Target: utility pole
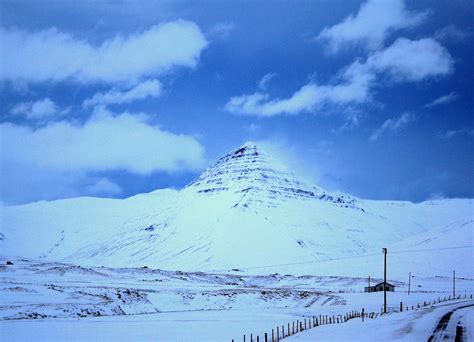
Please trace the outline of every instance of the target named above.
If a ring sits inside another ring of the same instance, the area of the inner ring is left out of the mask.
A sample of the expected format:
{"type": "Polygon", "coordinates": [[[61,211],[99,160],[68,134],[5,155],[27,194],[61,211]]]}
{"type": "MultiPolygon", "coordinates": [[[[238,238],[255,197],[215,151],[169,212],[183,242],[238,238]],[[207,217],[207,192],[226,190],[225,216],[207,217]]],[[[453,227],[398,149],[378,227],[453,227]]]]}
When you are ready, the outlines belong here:
{"type": "Polygon", "coordinates": [[[387,248],[383,248],[382,250],[384,254],[384,309],[384,313],[387,313],[387,296],[386,292],[387,288],[387,277],[386,279],[387,271],[387,265],[386,261],[387,255],[387,248]]]}
{"type": "Polygon", "coordinates": [[[455,299],[455,270],[453,270],[453,296],[455,299]]]}
{"type": "Polygon", "coordinates": [[[409,272],[409,276],[408,289],[408,295],[410,295],[411,280],[411,272],[409,272]]]}

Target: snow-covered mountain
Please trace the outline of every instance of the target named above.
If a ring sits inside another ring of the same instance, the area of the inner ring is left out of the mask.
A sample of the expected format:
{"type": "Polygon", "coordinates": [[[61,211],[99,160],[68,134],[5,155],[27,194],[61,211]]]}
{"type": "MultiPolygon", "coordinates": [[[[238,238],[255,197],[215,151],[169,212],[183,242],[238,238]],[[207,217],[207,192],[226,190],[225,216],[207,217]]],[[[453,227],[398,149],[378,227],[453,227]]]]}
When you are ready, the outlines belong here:
{"type": "Polygon", "coordinates": [[[321,200],[330,201],[345,207],[354,207],[355,200],[348,195],[333,195],[314,185],[310,185],[296,178],[283,164],[260,148],[254,143],[248,142],[243,146],[221,158],[211,167],[201,174],[199,178],[187,186],[187,190],[207,194],[224,194],[235,196],[236,202],[233,207],[257,208],[262,207],[281,207],[283,203],[289,200],[321,200]]]}
{"type": "MultiPolygon", "coordinates": [[[[128,266],[149,266],[163,269],[202,270],[238,269],[260,273],[284,272],[289,273],[323,273],[364,275],[372,268],[379,270],[381,258],[374,255],[358,259],[353,257],[380,252],[383,246],[393,250],[428,249],[450,246],[473,245],[473,215],[474,201],[470,199],[457,199],[430,201],[417,204],[406,202],[361,200],[345,194],[334,194],[298,179],[275,156],[271,156],[253,143],[247,143],[222,158],[181,191],[166,189],[122,199],[77,198],[2,208],[0,246],[2,254],[72,262],[85,265],[128,266]],[[266,265],[273,267],[259,268],[266,265]]],[[[447,273],[455,268],[467,274],[472,274],[472,249],[395,254],[393,271],[403,273],[416,270],[430,275],[447,273]]]]}

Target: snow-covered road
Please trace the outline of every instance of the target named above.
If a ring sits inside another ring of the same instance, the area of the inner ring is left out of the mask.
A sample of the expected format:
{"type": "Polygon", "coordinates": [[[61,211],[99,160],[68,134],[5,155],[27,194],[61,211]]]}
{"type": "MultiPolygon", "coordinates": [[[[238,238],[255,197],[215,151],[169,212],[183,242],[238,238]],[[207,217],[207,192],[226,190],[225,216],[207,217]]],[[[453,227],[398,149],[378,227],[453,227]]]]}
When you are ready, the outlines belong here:
{"type": "Polygon", "coordinates": [[[462,341],[472,341],[472,330],[473,320],[469,321],[469,320],[474,312],[474,304],[467,304],[467,305],[458,307],[447,313],[441,318],[429,339],[428,342],[436,342],[449,340],[462,341]]]}
{"type": "Polygon", "coordinates": [[[463,337],[465,341],[474,341],[474,307],[470,307],[463,310],[462,315],[460,318],[461,325],[463,328],[463,332],[462,337],[463,337]]]}
{"type": "MultiPolygon", "coordinates": [[[[314,329],[306,331],[290,337],[284,340],[291,341],[382,341],[391,341],[395,340],[406,341],[427,341],[437,326],[441,318],[449,312],[454,311],[456,315],[452,314],[454,319],[449,321],[447,331],[455,333],[457,322],[461,319],[468,328],[466,330],[466,336],[472,337],[472,319],[474,315],[474,306],[470,306],[463,309],[457,310],[455,309],[469,305],[474,305],[474,301],[470,300],[456,303],[446,303],[419,310],[393,314],[380,317],[376,319],[367,319],[363,323],[361,319],[351,320],[344,324],[320,326],[314,329]]],[[[448,340],[454,340],[454,335],[451,334],[448,340]]]]}

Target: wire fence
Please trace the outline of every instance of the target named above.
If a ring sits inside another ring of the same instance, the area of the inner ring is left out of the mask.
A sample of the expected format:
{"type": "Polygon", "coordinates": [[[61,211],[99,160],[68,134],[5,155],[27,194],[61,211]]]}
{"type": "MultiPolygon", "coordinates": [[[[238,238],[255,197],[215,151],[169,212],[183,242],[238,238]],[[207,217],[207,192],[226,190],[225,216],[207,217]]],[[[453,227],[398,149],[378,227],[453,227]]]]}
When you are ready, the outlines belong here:
{"type": "MultiPolygon", "coordinates": [[[[255,335],[251,333],[243,335],[243,342],[276,342],[299,333],[325,325],[342,324],[356,318],[361,318],[362,322],[366,319],[375,319],[383,315],[423,309],[430,306],[441,303],[455,300],[468,299],[472,299],[473,295],[464,294],[464,296],[460,294],[456,296],[438,297],[438,299],[426,301],[409,306],[404,306],[402,301],[397,307],[389,306],[384,314],[384,308],[382,305],[380,312],[365,312],[364,308],[347,312],[343,315],[324,315],[305,317],[300,320],[289,322],[276,326],[269,331],[262,334],[255,335]]],[[[232,342],[237,342],[238,340],[232,339],[232,342]]]]}

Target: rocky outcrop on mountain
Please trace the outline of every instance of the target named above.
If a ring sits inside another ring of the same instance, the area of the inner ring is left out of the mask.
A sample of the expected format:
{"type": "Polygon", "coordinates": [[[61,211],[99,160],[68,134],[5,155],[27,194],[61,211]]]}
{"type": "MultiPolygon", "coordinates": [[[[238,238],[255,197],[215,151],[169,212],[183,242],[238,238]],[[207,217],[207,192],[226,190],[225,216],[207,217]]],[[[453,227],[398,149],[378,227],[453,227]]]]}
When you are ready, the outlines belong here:
{"type": "Polygon", "coordinates": [[[252,205],[262,205],[270,207],[277,207],[283,202],[289,200],[319,200],[328,201],[343,207],[360,209],[355,198],[345,194],[332,194],[314,185],[309,184],[296,178],[284,165],[277,160],[276,156],[271,156],[253,142],[248,142],[221,158],[213,165],[206,170],[193,182],[187,186],[188,190],[203,194],[213,194],[227,192],[236,196],[235,207],[242,207],[246,208],[252,205]]]}

